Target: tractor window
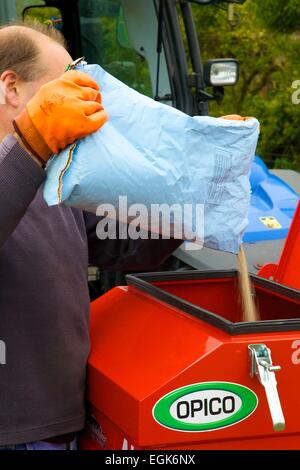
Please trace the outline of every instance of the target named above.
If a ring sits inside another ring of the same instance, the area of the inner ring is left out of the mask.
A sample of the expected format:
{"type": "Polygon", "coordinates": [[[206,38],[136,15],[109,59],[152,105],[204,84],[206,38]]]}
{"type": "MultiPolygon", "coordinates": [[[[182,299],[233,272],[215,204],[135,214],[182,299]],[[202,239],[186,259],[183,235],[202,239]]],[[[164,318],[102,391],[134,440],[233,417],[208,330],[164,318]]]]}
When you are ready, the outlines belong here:
{"type": "Polygon", "coordinates": [[[60,10],[56,7],[46,6],[44,0],[0,0],[0,24],[4,24],[12,21],[21,20],[32,22],[39,22],[43,24],[50,24],[61,31],[62,27],[62,19],[60,10]]]}
{"type": "Polygon", "coordinates": [[[111,0],[80,0],[79,7],[83,54],[89,63],[97,63],[104,67],[107,71],[138,91],[148,96],[152,96],[152,86],[148,62],[144,55],[142,50],[138,51],[132,46],[129,35],[123,7],[121,1],[111,0]]]}
{"type": "MultiPolygon", "coordinates": [[[[77,31],[79,42],[82,46],[82,53],[89,63],[98,63],[113,75],[131,87],[148,96],[153,97],[156,91],[157,73],[157,54],[156,50],[158,23],[154,0],[78,0],[78,7],[81,31],[77,31]]],[[[59,30],[63,30],[63,17],[60,10],[55,6],[60,5],[61,9],[68,0],[54,1],[52,5],[44,0],[0,0],[0,25],[16,19],[33,20],[52,25],[59,30]]],[[[158,93],[160,97],[166,97],[166,103],[170,105],[171,87],[164,49],[161,55],[158,93]]],[[[73,37],[69,37],[68,42],[72,45],[73,37]]]]}
{"type": "MultiPolygon", "coordinates": [[[[157,58],[156,48],[157,40],[157,18],[153,0],[147,0],[91,0],[79,0],[79,7],[83,53],[89,63],[97,63],[129,86],[150,97],[154,96],[156,86],[157,58]]],[[[171,95],[170,81],[164,51],[162,51],[159,85],[159,96],[171,95]]]]}
{"type": "Polygon", "coordinates": [[[29,6],[36,5],[36,6],[45,4],[42,0],[0,0],[0,24],[8,23],[17,19],[21,19],[24,8],[29,6]]]}
{"type": "Polygon", "coordinates": [[[15,3],[11,1],[6,0],[1,2],[0,3],[0,24],[3,24],[8,22],[16,18],[16,7],[15,3]]]}

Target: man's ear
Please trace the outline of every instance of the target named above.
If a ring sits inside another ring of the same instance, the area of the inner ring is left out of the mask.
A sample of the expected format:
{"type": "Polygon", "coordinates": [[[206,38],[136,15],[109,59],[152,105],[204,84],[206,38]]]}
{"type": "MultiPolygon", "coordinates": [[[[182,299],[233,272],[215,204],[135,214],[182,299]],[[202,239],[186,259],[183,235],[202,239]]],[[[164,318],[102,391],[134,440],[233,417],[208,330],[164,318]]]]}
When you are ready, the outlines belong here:
{"type": "Polygon", "coordinates": [[[11,71],[12,70],[7,70],[1,74],[0,79],[0,86],[1,90],[0,95],[0,102],[4,104],[8,104],[14,108],[18,108],[20,104],[20,97],[18,81],[18,77],[15,72],[11,71]]]}

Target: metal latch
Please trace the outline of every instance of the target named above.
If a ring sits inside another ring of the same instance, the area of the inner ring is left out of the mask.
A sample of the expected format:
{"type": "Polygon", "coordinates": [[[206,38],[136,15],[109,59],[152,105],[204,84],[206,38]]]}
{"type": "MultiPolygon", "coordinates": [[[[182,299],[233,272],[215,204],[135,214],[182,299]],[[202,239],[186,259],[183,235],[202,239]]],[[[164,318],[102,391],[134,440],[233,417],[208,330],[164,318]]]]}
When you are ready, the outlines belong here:
{"type": "Polygon", "coordinates": [[[274,431],[280,431],[285,429],[285,422],[279,397],[277,387],[277,383],[275,375],[275,372],[281,370],[281,366],[275,366],[272,364],[271,351],[265,344],[252,344],[248,346],[249,351],[250,375],[252,378],[257,377],[260,383],[264,386],[269,407],[273,423],[273,427],[274,431]]]}

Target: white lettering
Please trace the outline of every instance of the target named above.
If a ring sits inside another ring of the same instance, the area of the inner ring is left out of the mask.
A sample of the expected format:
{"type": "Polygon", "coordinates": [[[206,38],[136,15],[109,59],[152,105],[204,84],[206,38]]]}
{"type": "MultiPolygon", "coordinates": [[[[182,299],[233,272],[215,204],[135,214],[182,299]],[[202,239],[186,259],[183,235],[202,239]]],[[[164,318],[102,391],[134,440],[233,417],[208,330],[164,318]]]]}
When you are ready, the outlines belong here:
{"type": "Polygon", "coordinates": [[[103,219],[97,224],[96,231],[97,236],[100,240],[113,239],[117,239],[116,232],[116,212],[114,206],[110,204],[102,204],[97,208],[96,215],[99,216],[103,216],[103,219]]]}
{"type": "Polygon", "coordinates": [[[292,103],[297,105],[300,104],[300,97],[299,99],[300,91],[300,80],[295,80],[292,84],[292,88],[296,89],[296,90],[292,95],[291,99],[292,103]]]}
{"type": "Polygon", "coordinates": [[[6,345],[4,341],[0,340],[0,365],[5,365],[6,363],[6,345]]]}
{"type": "Polygon", "coordinates": [[[158,239],[161,235],[163,239],[168,239],[172,238],[187,241],[184,248],[188,250],[202,249],[204,238],[204,204],[198,204],[194,205],[190,204],[174,204],[170,206],[167,204],[152,204],[148,211],[148,207],[142,204],[135,204],[128,206],[127,196],[120,196],[119,199],[118,207],[108,204],[101,204],[97,209],[96,215],[102,217],[97,226],[96,231],[98,238],[102,240],[109,239],[148,239],[151,232],[151,239],[158,239]]]}
{"type": "MultiPolygon", "coordinates": [[[[128,441],[126,438],[124,438],[122,446],[122,450],[129,450],[129,446],[128,441]]],[[[130,445],[130,450],[135,450],[134,446],[132,445],[130,445]]]]}
{"type": "Polygon", "coordinates": [[[296,365],[300,364],[300,340],[296,340],[292,343],[291,348],[296,350],[292,353],[291,360],[294,365],[296,365]]]}

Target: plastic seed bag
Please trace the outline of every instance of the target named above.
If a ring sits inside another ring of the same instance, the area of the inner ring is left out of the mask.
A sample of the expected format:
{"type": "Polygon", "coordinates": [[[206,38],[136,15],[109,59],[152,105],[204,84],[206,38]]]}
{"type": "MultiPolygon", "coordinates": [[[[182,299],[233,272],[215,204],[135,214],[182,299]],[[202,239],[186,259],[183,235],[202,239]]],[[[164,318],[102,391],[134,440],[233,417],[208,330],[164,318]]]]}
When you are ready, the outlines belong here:
{"type": "MultiPolygon", "coordinates": [[[[235,121],[199,116],[191,117],[178,110],[153,100],[128,87],[97,65],[79,65],[77,69],[90,74],[99,83],[104,106],[109,115],[109,120],[98,132],[83,139],[51,159],[48,166],[44,194],[46,202],[51,206],[61,203],[95,213],[101,204],[109,204],[117,208],[115,217],[126,223],[119,209],[120,199],[125,197],[128,208],[135,204],[143,205],[150,213],[153,206],[162,205],[161,214],[162,220],[173,205],[179,206],[171,214],[170,221],[175,233],[182,228],[183,238],[191,239],[184,234],[196,234],[196,241],[202,241],[206,247],[237,253],[248,221],[247,216],[250,200],[249,174],[259,135],[259,124],[257,120],[235,121]],[[203,207],[203,217],[198,217],[196,207],[203,207]]],[[[152,230],[148,217],[145,224],[140,223],[142,229],[152,230]]]]}

